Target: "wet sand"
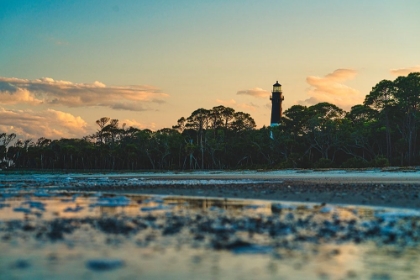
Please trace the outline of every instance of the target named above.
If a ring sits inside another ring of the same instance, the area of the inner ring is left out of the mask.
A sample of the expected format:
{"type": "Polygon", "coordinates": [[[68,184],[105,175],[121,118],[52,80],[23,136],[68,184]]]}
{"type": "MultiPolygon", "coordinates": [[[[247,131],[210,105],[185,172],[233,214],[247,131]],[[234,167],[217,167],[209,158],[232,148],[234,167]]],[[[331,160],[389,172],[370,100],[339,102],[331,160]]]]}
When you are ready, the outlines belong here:
{"type": "Polygon", "coordinates": [[[53,278],[68,279],[120,279],[124,278],[161,279],[375,279],[417,279],[420,241],[419,233],[420,221],[419,207],[420,183],[420,172],[383,172],[374,170],[365,172],[331,171],[321,172],[305,171],[252,172],[136,173],[106,173],[0,174],[0,253],[0,274],[6,279],[38,279],[53,278]],[[332,204],[374,205],[412,209],[395,209],[337,206],[332,204]],[[285,203],[277,200],[312,203],[285,203]],[[212,199],[210,197],[229,198],[235,199],[212,199]],[[147,194],[142,196],[124,194],[147,194]]]}
{"type": "MultiPolygon", "coordinates": [[[[140,178],[144,180],[165,180],[179,182],[186,180],[229,180],[242,179],[257,180],[257,183],[241,184],[185,184],[179,183],[171,185],[167,184],[123,186],[101,186],[99,191],[120,193],[191,196],[273,200],[360,205],[407,208],[415,209],[420,208],[420,172],[351,172],[343,171],[313,172],[309,171],[287,172],[279,172],[244,172],[182,173],[117,175],[122,177],[133,178],[140,178]]],[[[87,191],[97,191],[98,187],[84,186],[78,190],[87,191]]]]}

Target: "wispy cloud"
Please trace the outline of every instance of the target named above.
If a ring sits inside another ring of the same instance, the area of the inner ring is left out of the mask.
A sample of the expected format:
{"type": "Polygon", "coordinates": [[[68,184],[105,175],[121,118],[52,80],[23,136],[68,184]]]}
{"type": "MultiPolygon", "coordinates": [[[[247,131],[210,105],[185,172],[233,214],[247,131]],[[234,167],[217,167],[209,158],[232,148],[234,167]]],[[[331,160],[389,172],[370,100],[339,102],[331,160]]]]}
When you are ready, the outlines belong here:
{"type": "Polygon", "coordinates": [[[0,108],[0,131],[8,133],[16,133],[19,137],[24,138],[38,139],[38,138],[43,137],[55,139],[58,138],[66,138],[81,137],[87,135],[87,124],[81,117],[72,115],[68,113],[51,109],[40,112],[36,112],[29,110],[7,110],[3,108],[0,108]]]}
{"type": "Polygon", "coordinates": [[[256,87],[256,88],[245,90],[241,90],[237,92],[237,95],[248,95],[253,97],[262,98],[267,98],[270,96],[270,92],[261,88],[256,87]]]}
{"type": "Polygon", "coordinates": [[[237,110],[248,110],[255,111],[259,106],[255,104],[251,103],[239,103],[235,100],[234,99],[226,100],[216,99],[216,102],[219,104],[224,105],[222,106],[232,107],[237,110]]]}
{"type": "Polygon", "coordinates": [[[413,72],[420,72],[420,65],[416,65],[418,66],[409,67],[405,68],[391,69],[390,72],[392,75],[397,76],[405,76],[413,72]]]}
{"type": "Polygon", "coordinates": [[[152,103],[164,103],[168,95],[162,92],[156,87],[144,85],[114,86],[109,86],[97,81],[91,84],[85,83],[74,83],[69,81],[55,80],[51,78],[44,78],[32,80],[15,78],[0,77],[0,103],[9,104],[27,103],[33,105],[47,104],[54,105],[60,105],[72,107],[102,106],[121,110],[140,111],[149,110],[152,103]]]}
{"type": "Polygon", "coordinates": [[[353,79],[357,74],[356,70],[348,69],[338,69],[323,77],[313,76],[307,77],[306,81],[310,86],[307,93],[309,98],[297,102],[300,104],[308,106],[316,104],[320,102],[328,102],[348,111],[353,106],[362,102],[363,98],[359,91],[343,84],[343,82],[353,79]]]}

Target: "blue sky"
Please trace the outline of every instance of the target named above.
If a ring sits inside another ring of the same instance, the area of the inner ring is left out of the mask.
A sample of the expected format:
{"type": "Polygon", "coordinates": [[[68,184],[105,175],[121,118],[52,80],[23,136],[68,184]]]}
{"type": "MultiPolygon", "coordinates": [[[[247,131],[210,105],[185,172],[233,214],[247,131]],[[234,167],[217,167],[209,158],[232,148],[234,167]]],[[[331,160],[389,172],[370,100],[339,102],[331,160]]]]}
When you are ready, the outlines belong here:
{"type": "Polygon", "coordinates": [[[95,120],[107,116],[140,128],[158,129],[175,125],[178,118],[188,116],[195,109],[223,105],[252,114],[259,127],[269,124],[269,91],[277,79],[282,84],[285,98],[284,109],[296,104],[310,105],[323,101],[331,102],[347,110],[353,105],[363,102],[364,97],[377,82],[420,70],[419,1],[389,1],[385,0],[355,1],[249,1],[193,1],[189,0],[167,1],[0,1],[0,132],[16,132],[23,137],[79,137],[95,131],[95,120]]]}

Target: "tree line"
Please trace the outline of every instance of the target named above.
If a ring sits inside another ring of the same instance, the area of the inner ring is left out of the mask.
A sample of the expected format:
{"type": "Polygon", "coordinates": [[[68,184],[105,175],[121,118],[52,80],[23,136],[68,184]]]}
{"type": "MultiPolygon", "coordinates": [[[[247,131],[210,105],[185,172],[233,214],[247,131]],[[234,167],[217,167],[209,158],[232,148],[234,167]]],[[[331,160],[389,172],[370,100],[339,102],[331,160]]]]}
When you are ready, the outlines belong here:
{"type": "Polygon", "coordinates": [[[104,117],[96,121],[97,131],[80,139],[65,139],[53,140],[42,137],[37,140],[16,140],[16,134],[0,133],[0,167],[4,169],[87,170],[184,170],[207,169],[243,169],[316,168],[342,167],[347,168],[378,167],[390,165],[407,166],[420,164],[419,134],[420,126],[420,73],[412,73],[407,76],[398,77],[394,81],[386,80],[380,81],[365,98],[363,104],[355,105],[347,112],[333,104],[324,102],[309,106],[295,105],[286,110],[278,126],[257,128],[255,122],[249,114],[236,111],[230,107],[219,106],[208,109],[196,109],[188,118],[181,117],[173,127],[154,131],[125,126],[116,119],[104,117]]]}

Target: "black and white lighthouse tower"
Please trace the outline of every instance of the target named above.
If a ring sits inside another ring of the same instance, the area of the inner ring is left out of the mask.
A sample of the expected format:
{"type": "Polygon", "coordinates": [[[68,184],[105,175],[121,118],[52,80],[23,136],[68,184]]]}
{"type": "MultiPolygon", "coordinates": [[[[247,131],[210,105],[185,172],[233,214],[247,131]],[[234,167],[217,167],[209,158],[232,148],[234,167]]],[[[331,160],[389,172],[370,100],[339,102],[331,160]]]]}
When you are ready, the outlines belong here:
{"type": "Polygon", "coordinates": [[[284,98],[282,95],[281,84],[279,84],[277,80],[276,82],[273,86],[272,96],[270,98],[272,103],[271,116],[270,126],[275,126],[279,125],[280,119],[282,116],[282,100],[283,102],[284,98]]]}

